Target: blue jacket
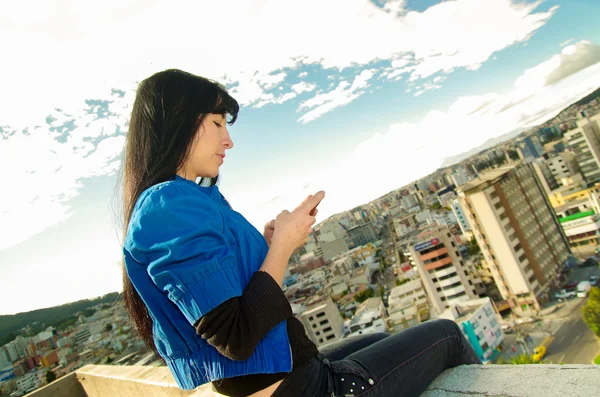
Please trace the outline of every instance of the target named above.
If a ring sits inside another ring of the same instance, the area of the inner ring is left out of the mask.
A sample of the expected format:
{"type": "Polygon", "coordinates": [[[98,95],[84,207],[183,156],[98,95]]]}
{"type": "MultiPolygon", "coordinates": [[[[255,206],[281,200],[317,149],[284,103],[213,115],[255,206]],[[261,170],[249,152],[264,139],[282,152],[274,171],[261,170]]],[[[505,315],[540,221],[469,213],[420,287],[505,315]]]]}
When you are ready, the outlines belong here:
{"type": "Polygon", "coordinates": [[[133,210],[124,245],[125,267],[130,280],[146,305],[153,322],[153,335],[158,352],[165,360],[179,386],[187,390],[218,379],[251,374],[288,372],[292,371],[292,357],[285,321],[277,325],[262,339],[249,359],[242,361],[232,360],[222,355],[195,332],[194,324],[214,308],[231,298],[240,296],[252,276],[262,265],[268,250],[264,237],[240,214],[230,208],[216,186],[204,187],[177,176],[172,180],[153,186],[141,194],[133,210]]]}

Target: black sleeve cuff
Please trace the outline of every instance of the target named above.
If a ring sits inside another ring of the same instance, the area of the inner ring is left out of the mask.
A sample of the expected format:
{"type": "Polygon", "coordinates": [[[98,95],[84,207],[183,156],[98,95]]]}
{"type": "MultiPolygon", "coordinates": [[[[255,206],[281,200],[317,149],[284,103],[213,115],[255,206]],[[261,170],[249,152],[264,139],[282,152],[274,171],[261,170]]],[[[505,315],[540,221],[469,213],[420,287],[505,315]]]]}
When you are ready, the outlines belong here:
{"type": "Polygon", "coordinates": [[[246,312],[250,320],[253,334],[259,335],[261,339],[267,333],[274,327],[281,322],[293,316],[291,307],[284,293],[280,287],[270,274],[262,271],[257,271],[253,276],[243,292],[241,301],[243,306],[242,310],[246,312]]]}

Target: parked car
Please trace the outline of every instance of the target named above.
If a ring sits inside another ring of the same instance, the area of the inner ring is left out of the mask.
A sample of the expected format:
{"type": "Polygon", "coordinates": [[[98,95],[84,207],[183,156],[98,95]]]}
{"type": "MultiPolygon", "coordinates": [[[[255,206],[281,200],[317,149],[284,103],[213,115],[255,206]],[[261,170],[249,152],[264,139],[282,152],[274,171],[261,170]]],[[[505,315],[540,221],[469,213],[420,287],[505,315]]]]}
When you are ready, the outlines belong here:
{"type": "Polygon", "coordinates": [[[578,283],[577,282],[573,282],[571,283],[570,283],[563,285],[562,289],[567,291],[569,292],[571,291],[575,291],[577,287],[578,283]]]}
{"type": "Polygon", "coordinates": [[[577,289],[577,297],[586,298],[592,286],[590,281],[582,281],[578,284],[577,289]]]}
{"type": "Polygon", "coordinates": [[[594,286],[596,286],[598,282],[599,277],[597,276],[591,276],[589,280],[591,285],[594,286]]]}
{"type": "Polygon", "coordinates": [[[559,301],[565,299],[573,298],[577,296],[577,294],[576,290],[572,290],[568,291],[566,289],[562,289],[562,290],[556,293],[555,294],[555,298],[559,300],[559,301]]]}
{"type": "Polygon", "coordinates": [[[598,263],[595,257],[589,257],[581,263],[578,266],[582,268],[585,267],[598,266],[598,263]]]}

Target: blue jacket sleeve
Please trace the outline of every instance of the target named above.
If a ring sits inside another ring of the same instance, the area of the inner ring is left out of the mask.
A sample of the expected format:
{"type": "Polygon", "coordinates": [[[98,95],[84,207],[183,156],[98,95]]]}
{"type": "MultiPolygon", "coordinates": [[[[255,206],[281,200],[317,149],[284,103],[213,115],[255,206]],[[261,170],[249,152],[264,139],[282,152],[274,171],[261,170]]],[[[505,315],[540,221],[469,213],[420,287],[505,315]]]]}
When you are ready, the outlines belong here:
{"type": "Polygon", "coordinates": [[[243,289],[241,285],[234,248],[230,247],[224,235],[224,223],[217,204],[209,197],[186,186],[179,186],[172,184],[166,184],[156,188],[145,196],[140,197],[129,224],[126,243],[131,255],[137,262],[147,264],[147,272],[156,286],[168,295],[169,299],[178,307],[192,326],[202,317],[216,307],[231,298],[241,296],[243,289]]]}

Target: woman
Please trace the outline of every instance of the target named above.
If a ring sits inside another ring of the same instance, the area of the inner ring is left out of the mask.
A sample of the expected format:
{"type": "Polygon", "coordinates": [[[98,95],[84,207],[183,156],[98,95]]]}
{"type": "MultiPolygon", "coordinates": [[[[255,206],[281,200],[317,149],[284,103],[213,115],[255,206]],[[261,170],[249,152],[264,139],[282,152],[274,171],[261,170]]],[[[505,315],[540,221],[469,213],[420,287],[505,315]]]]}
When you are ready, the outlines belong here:
{"type": "Polygon", "coordinates": [[[263,236],[232,208],[220,193],[216,181],[227,150],[234,146],[226,126],[236,120],[239,108],[237,103],[218,83],[178,70],[167,70],[151,76],[139,85],[132,111],[126,147],[124,167],[125,240],[124,245],[124,298],[129,312],[145,343],[164,359],[181,389],[191,389],[211,381],[216,392],[231,396],[331,396],[360,394],[366,396],[417,396],[444,368],[479,362],[457,326],[451,321],[433,321],[392,336],[376,334],[357,339],[347,339],[321,352],[307,337],[302,323],[295,318],[281,287],[288,261],[294,250],[305,243],[315,221],[316,207],[324,197],[324,191],[311,195],[292,212],[284,211],[266,225],[263,236]]]}

